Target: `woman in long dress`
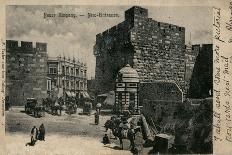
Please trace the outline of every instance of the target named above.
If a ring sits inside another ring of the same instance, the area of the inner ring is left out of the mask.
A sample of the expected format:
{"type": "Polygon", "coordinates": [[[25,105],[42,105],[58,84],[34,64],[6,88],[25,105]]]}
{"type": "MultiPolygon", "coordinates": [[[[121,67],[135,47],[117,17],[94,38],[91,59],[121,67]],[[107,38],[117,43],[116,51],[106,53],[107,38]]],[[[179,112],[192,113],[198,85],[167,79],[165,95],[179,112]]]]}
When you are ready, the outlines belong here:
{"type": "Polygon", "coordinates": [[[39,140],[43,140],[44,142],[45,138],[45,129],[44,124],[41,124],[39,128],[39,140]]]}
{"type": "Polygon", "coordinates": [[[35,144],[37,138],[38,130],[36,127],[37,126],[34,126],[31,131],[31,144],[35,144]]]}

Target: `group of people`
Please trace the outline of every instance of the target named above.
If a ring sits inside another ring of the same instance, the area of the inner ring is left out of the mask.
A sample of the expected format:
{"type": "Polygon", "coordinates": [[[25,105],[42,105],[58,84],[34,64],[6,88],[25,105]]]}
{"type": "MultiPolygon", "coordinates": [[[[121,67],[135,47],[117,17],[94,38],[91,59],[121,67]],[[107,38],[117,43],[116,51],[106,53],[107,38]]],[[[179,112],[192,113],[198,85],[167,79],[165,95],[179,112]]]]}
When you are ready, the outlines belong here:
{"type": "Polygon", "coordinates": [[[143,149],[143,136],[141,130],[141,126],[138,126],[132,123],[129,124],[126,119],[125,117],[122,122],[119,125],[119,132],[122,132],[123,135],[129,139],[130,143],[130,147],[132,152],[136,154],[141,154],[141,153],[143,149]]]}
{"type": "MultiPolygon", "coordinates": [[[[140,124],[133,124],[132,122],[128,123],[127,121],[127,117],[117,117],[113,116],[112,118],[105,123],[106,132],[107,132],[109,128],[114,134],[115,132],[118,138],[119,135],[119,140],[121,136],[121,139],[125,138],[129,140],[130,141],[130,145],[131,151],[135,154],[141,154],[143,150],[143,137],[140,124]]],[[[110,139],[107,134],[105,134],[103,138],[103,144],[105,145],[110,143],[110,139]]],[[[111,131],[110,134],[111,136],[111,131]]]]}
{"type": "Polygon", "coordinates": [[[45,141],[45,129],[44,124],[41,124],[38,130],[36,126],[33,126],[32,130],[31,128],[31,140],[30,145],[33,145],[31,146],[35,145],[36,141],[38,140],[45,141]]]}

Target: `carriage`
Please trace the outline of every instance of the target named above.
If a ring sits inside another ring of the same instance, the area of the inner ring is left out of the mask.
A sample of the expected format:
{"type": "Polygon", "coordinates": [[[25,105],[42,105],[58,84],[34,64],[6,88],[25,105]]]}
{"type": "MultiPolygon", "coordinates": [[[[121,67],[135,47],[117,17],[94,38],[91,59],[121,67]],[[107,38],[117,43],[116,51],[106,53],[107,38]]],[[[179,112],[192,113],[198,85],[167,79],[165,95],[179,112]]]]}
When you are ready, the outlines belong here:
{"type": "Polygon", "coordinates": [[[35,117],[41,117],[45,115],[45,107],[43,105],[39,105],[36,99],[34,98],[27,98],[26,101],[25,107],[25,111],[27,114],[31,114],[35,117]]]}
{"type": "Polygon", "coordinates": [[[77,106],[76,101],[74,97],[67,97],[65,101],[65,112],[70,115],[73,114],[75,114],[77,111],[77,106]]]}
{"type": "Polygon", "coordinates": [[[83,114],[88,115],[90,115],[92,110],[92,103],[90,102],[85,102],[83,109],[83,114]]]}
{"type": "Polygon", "coordinates": [[[63,100],[62,98],[57,99],[59,100],[52,98],[46,98],[44,99],[43,100],[43,106],[44,106],[46,111],[51,114],[54,115],[61,115],[61,111],[63,110],[63,103],[64,105],[63,100]]]}
{"type": "Polygon", "coordinates": [[[66,113],[70,115],[73,114],[75,114],[77,111],[77,106],[75,102],[66,102],[66,113]]]}

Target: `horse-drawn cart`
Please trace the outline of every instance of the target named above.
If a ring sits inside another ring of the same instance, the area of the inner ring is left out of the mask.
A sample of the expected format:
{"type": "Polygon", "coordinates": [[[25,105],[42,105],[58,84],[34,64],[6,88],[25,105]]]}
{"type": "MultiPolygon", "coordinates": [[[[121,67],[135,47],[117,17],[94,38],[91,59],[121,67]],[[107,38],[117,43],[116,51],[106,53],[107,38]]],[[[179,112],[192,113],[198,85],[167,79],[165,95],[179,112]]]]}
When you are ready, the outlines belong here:
{"type": "Polygon", "coordinates": [[[31,114],[35,117],[41,117],[45,115],[45,110],[44,106],[38,104],[37,100],[34,98],[27,98],[26,101],[25,107],[25,111],[27,114],[31,114]]]}
{"type": "Polygon", "coordinates": [[[90,115],[92,110],[92,103],[90,102],[85,102],[83,109],[83,114],[88,115],[90,115]]]}
{"type": "Polygon", "coordinates": [[[57,99],[55,98],[56,99],[52,98],[46,98],[44,99],[43,100],[43,105],[45,108],[46,112],[50,113],[48,114],[57,115],[61,115],[61,111],[65,108],[63,108],[63,103],[64,105],[62,98],[59,98],[57,102],[57,99]]]}

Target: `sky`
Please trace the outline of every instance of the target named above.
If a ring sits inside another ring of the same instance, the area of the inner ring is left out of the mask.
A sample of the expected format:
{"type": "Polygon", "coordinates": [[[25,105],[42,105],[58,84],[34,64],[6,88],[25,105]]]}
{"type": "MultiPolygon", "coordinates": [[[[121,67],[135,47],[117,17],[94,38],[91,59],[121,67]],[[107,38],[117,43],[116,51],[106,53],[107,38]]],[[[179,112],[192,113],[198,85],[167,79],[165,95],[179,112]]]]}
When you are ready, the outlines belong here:
{"type": "MultiPolygon", "coordinates": [[[[87,73],[88,79],[95,76],[95,57],[93,54],[93,49],[96,39],[96,35],[117,24],[124,21],[124,11],[133,6],[24,6],[7,6],[6,13],[6,39],[11,40],[41,42],[47,43],[47,48],[48,56],[55,57],[60,55],[72,58],[77,58],[82,62],[87,63],[87,73]],[[85,15],[74,18],[44,18],[44,13],[75,13],[79,15],[85,15]],[[117,13],[120,17],[111,18],[107,17],[97,18],[88,18],[88,13],[100,13],[117,13]]],[[[148,17],[161,22],[165,22],[185,27],[186,31],[185,37],[186,43],[199,44],[212,43],[212,8],[210,7],[168,7],[159,7],[141,6],[148,9],[148,17]]]]}

